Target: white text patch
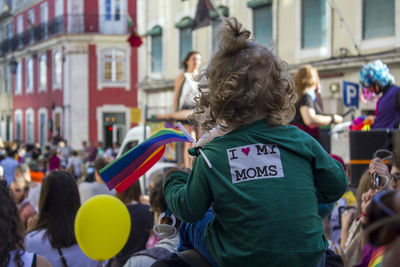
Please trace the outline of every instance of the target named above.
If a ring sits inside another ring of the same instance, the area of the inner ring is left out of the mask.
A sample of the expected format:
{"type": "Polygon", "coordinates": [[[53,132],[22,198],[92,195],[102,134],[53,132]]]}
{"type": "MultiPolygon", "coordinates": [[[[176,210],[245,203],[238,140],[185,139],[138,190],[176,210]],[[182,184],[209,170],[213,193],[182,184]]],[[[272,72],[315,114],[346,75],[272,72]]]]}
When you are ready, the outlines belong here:
{"type": "Polygon", "coordinates": [[[272,178],[280,178],[284,177],[280,155],[280,152],[277,145],[273,144],[252,144],[250,145],[227,149],[227,154],[229,162],[232,179],[232,183],[237,183],[259,179],[272,178]]]}

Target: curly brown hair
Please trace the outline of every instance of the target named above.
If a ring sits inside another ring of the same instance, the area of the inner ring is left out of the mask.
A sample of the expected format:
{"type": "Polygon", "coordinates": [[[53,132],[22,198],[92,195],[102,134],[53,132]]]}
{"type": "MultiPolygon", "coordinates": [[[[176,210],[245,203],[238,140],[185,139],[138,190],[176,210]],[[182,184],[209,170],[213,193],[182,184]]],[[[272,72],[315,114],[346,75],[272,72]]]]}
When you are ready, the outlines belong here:
{"type": "Polygon", "coordinates": [[[14,261],[16,266],[24,266],[21,258],[24,247],[24,241],[22,227],[19,217],[19,214],[15,203],[12,197],[9,189],[5,180],[0,180],[0,241],[0,266],[5,267],[9,265],[10,259],[10,252],[15,250],[15,254],[14,261]]]}
{"type": "Polygon", "coordinates": [[[270,124],[284,124],[291,120],[295,111],[294,106],[295,96],[290,76],[286,72],[287,64],[282,61],[267,48],[249,39],[251,32],[243,28],[236,18],[231,18],[224,18],[218,31],[217,38],[219,42],[218,49],[212,57],[206,69],[202,75],[207,81],[207,90],[200,89],[200,93],[196,114],[200,114],[209,109],[209,116],[202,124],[202,129],[209,130],[219,124],[224,128],[229,128],[233,129],[250,123],[256,119],[264,118],[270,124]]]}

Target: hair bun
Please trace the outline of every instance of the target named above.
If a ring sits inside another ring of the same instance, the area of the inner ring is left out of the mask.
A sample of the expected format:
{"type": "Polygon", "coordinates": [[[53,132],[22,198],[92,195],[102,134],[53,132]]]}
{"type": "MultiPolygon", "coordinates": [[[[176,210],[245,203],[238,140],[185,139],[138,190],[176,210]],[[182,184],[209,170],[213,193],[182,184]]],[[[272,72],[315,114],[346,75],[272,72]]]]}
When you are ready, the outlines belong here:
{"type": "Polygon", "coordinates": [[[219,41],[219,48],[221,52],[230,53],[234,53],[242,49],[247,48],[248,44],[246,43],[249,38],[251,33],[247,29],[243,28],[241,23],[234,17],[230,18],[222,18],[223,22],[218,32],[217,37],[219,41]]]}

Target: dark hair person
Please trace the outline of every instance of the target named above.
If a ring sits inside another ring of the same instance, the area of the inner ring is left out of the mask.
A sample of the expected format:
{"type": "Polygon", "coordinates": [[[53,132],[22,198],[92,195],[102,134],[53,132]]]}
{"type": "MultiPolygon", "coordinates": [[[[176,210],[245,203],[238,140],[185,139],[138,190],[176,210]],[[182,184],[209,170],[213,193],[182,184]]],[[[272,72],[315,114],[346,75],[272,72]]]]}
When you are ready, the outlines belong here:
{"type": "MultiPolygon", "coordinates": [[[[201,57],[198,51],[189,51],[183,60],[182,64],[184,68],[178,75],[175,80],[174,87],[173,108],[173,112],[169,114],[163,114],[157,115],[157,119],[171,119],[181,121],[186,130],[196,139],[197,131],[192,122],[195,120],[188,121],[189,116],[193,114],[193,111],[196,106],[195,98],[198,96],[198,83],[197,79],[199,75],[199,69],[201,62],[201,57]]],[[[186,151],[191,147],[191,143],[183,143],[183,161],[185,167],[190,167],[190,158],[186,151]]]]}
{"type": "Polygon", "coordinates": [[[0,253],[0,267],[15,266],[19,267],[28,266],[33,266],[34,263],[39,267],[44,267],[51,266],[49,262],[43,257],[33,253],[25,252],[24,249],[22,226],[19,217],[17,208],[10,191],[5,180],[0,180],[0,253]]]}
{"type": "Polygon", "coordinates": [[[121,194],[116,194],[117,198],[118,198],[127,206],[131,219],[131,231],[128,240],[123,248],[120,253],[116,256],[116,260],[122,265],[127,261],[132,254],[138,251],[146,249],[146,243],[150,235],[154,222],[153,215],[149,212],[150,206],[140,203],[140,199],[142,194],[141,191],[140,183],[141,182],[137,181],[121,194]]]}
{"type": "Polygon", "coordinates": [[[70,173],[63,171],[52,171],[47,175],[43,181],[39,202],[39,211],[36,223],[25,237],[25,243],[27,251],[38,253],[47,257],[53,266],[83,266],[97,266],[97,262],[88,258],[81,250],[78,245],[75,237],[74,228],[74,222],[76,214],[80,206],[80,199],[78,189],[74,178],[70,173]]]}

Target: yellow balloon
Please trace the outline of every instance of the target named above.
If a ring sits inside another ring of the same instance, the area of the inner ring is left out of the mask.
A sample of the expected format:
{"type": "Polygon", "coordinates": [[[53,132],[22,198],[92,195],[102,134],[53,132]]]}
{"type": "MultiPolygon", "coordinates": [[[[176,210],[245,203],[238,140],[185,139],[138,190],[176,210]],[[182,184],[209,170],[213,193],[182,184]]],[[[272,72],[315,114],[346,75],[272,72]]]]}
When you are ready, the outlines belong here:
{"type": "Polygon", "coordinates": [[[131,221],[129,212],[125,205],[117,198],[109,195],[98,195],[89,199],[81,206],[76,215],[74,228],[77,241],[83,252],[91,259],[99,261],[103,261],[112,258],[121,251],[128,239],[131,228],[131,221]]]}

